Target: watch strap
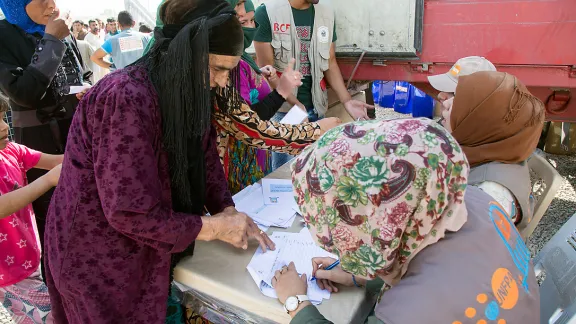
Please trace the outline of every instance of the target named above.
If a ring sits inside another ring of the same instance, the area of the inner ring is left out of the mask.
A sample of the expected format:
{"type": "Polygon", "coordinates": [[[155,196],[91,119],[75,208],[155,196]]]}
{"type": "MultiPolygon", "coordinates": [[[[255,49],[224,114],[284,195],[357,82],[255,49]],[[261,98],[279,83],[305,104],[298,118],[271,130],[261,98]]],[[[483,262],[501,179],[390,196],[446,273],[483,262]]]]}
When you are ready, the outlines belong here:
{"type": "Polygon", "coordinates": [[[299,304],[305,302],[305,301],[309,301],[309,299],[307,295],[297,295],[296,298],[298,299],[299,303],[299,304]]]}

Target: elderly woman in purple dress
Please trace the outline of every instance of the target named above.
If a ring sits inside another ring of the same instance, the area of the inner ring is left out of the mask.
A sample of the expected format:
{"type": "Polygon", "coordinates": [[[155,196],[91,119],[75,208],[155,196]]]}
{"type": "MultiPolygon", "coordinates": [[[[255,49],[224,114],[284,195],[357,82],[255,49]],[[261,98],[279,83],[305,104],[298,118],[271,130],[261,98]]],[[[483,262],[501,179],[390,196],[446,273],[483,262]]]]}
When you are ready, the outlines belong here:
{"type": "Polygon", "coordinates": [[[123,70],[108,75],[86,94],[79,107],[71,128],[60,186],[54,195],[48,218],[46,241],[46,275],[56,323],[164,323],[172,268],[181,257],[191,253],[194,241],[220,240],[246,250],[248,237],[255,237],[264,249],[273,248],[273,244],[246,215],[236,211],[226,183],[216,147],[216,133],[211,124],[213,96],[232,105],[239,101],[229,82],[229,72],[237,65],[243,50],[243,36],[240,23],[230,6],[222,0],[166,0],[159,13],[166,25],[156,32],[154,46],[144,58],[123,70]]]}

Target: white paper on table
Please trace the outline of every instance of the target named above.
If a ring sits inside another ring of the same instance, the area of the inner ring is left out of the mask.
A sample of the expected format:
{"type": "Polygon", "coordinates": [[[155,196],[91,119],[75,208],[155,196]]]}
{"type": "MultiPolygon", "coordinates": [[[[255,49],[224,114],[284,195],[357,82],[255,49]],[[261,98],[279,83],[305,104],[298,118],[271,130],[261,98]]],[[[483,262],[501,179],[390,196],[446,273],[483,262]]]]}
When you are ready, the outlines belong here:
{"type": "Polygon", "coordinates": [[[281,226],[291,220],[295,214],[291,208],[285,208],[281,206],[269,205],[264,205],[262,195],[262,189],[255,189],[242,199],[236,202],[236,209],[241,212],[243,212],[250,216],[255,222],[265,226],[281,226]]]}
{"type": "Polygon", "coordinates": [[[244,199],[251,191],[252,185],[251,185],[249,186],[248,186],[233,196],[232,198],[235,204],[236,204],[244,199]]]}
{"type": "Polygon", "coordinates": [[[285,235],[290,233],[283,233],[275,232],[269,237],[275,244],[277,248],[273,251],[268,251],[264,253],[260,247],[256,251],[253,257],[247,267],[251,275],[256,283],[259,287],[264,278],[268,276],[270,270],[278,256],[279,251],[282,250],[285,244],[285,235]]]}
{"type": "Polygon", "coordinates": [[[257,209],[249,212],[243,211],[248,215],[255,221],[263,225],[268,226],[272,226],[286,228],[289,226],[283,225],[294,219],[295,213],[290,209],[286,210],[286,209],[280,206],[263,206],[257,209]]]}
{"type": "Polygon", "coordinates": [[[276,225],[275,227],[284,228],[286,229],[292,227],[293,224],[296,218],[296,214],[294,214],[288,221],[283,224],[276,225]]]}
{"type": "Polygon", "coordinates": [[[237,193],[237,194],[233,196],[233,200],[236,205],[238,203],[247,197],[252,192],[262,188],[261,184],[257,183],[256,184],[248,186],[241,191],[237,193]]]}
{"type": "Polygon", "coordinates": [[[272,287],[272,279],[276,271],[293,262],[299,274],[306,274],[308,279],[308,296],[313,304],[319,304],[325,299],[329,299],[331,295],[328,291],[322,290],[319,288],[316,281],[311,281],[312,275],[312,258],[317,257],[337,257],[327,252],[316,245],[308,229],[304,228],[300,233],[273,233],[271,239],[276,243],[276,250],[263,253],[261,249],[257,250],[250,263],[247,268],[252,277],[262,293],[267,296],[275,298],[275,293],[272,287]]]}
{"type": "Polygon", "coordinates": [[[294,198],[292,180],[276,179],[263,179],[262,182],[264,200],[264,204],[269,205],[278,205],[293,209],[293,208],[297,206],[296,202],[294,198]]]}
{"type": "Polygon", "coordinates": [[[268,283],[270,283],[275,271],[280,269],[285,265],[287,265],[293,261],[299,274],[306,274],[309,279],[311,279],[313,270],[312,263],[312,259],[315,257],[330,257],[336,259],[338,257],[320,248],[313,240],[308,228],[305,227],[300,233],[293,234],[285,237],[285,248],[281,249],[270,274],[264,280],[268,283]]]}
{"type": "MultiPolygon", "coordinates": [[[[280,260],[283,251],[292,249],[293,247],[286,244],[293,240],[300,240],[311,241],[311,237],[309,233],[288,233],[283,233],[275,232],[270,237],[276,245],[276,250],[263,253],[259,247],[247,267],[248,271],[261,292],[266,296],[272,298],[277,298],[276,292],[272,287],[271,280],[263,278],[268,278],[270,273],[274,274],[276,270],[279,270],[282,266],[290,264],[280,260]]],[[[310,281],[312,275],[307,273],[308,283],[308,289],[307,294],[312,304],[317,305],[321,304],[324,299],[330,299],[331,295],[328,291],[319,289],[316,281],[310,281]]]]}
{"type": "Polygon", "coordinates": [[[297,207],[296,203],[293,207],[292,205],[292,208],[295,212],[301,216],[303,216],[301,211],[299,207],[298,205],[297,207]]]}
{"type": "Polygon", "coordinates": [[[270,229],[270,226],[263,225],[258,223],[257,221],[256,224],[261,231],[266,232],[270,229]]]}
{"type": "Polygon", "coordinates": [[[92,88],[91,87],[90,85],[83,85],[81,86],[70,86],[70,89],[69,94],[71,95],[80,93],[85,90],[88,89],[92,88]]]}
{"type": "Polygon", "coordinates": [[[301,124],[305,119],[309,117],[307,113],[299,107],[295,105],[289,111],[286,115],[280,122],[281,123],[285,124],[294,125],[301,124]]]}

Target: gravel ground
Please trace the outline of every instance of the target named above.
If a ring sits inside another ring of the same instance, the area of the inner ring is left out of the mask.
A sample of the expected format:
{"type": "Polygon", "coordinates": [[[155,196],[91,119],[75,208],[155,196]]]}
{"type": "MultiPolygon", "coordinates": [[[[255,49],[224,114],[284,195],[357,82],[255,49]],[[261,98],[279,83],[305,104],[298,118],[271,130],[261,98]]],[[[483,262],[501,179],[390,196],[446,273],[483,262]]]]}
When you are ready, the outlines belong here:
{"type": "MultiPolygon", "coordinates": [[[[547,159],[557,170],[564,178],[564,182],[539,225],[528,242],[528,246],[534,255],[540,250],[559,229],[576,211],[576,156],[563,156],[548,154],[544,153],[547,159]]],[[[397,113],[390,109],[383,109],[381,108],[377,110],[377,117],[381,119],[385,119],[404,118],[409,116],[397,113]]],[[[0,324],[14,324],[4,309],[0,306],[0,324]]]]}
{"type": "Polygon", "coordinates": [[[549,154],[544,153],[546,158],[556,169],[564,179],[563,183],[541,221],[528,241],[528,245],[533,255],[537,254],[550,239],[576,212],[576,156],[565,156],[549,154]]]}

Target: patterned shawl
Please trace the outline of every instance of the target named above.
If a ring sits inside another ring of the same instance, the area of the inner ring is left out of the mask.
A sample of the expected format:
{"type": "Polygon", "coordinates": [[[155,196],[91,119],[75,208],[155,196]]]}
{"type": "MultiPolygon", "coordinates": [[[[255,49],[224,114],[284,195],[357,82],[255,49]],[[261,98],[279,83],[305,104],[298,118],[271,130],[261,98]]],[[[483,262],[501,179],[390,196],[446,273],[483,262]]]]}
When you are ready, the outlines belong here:
{"type": "Polygon", "coordinates": [[[465,155],[455,140],[444,128],[427,119],[407,119],[391,121],[367,121],[348,124],[330,130],[316,144],[305,149],[292,166],[292,172],[295,195],[309,229],[323,248],[339,256],[343,270],[352,274],[371,279],[379,276],[390,286],[396,284],[404,274],[412,258],[424,248],[439,241],[447,231],[458,231],[467,220],[467,211],[463,200],[469,168],[465,155]]]}

